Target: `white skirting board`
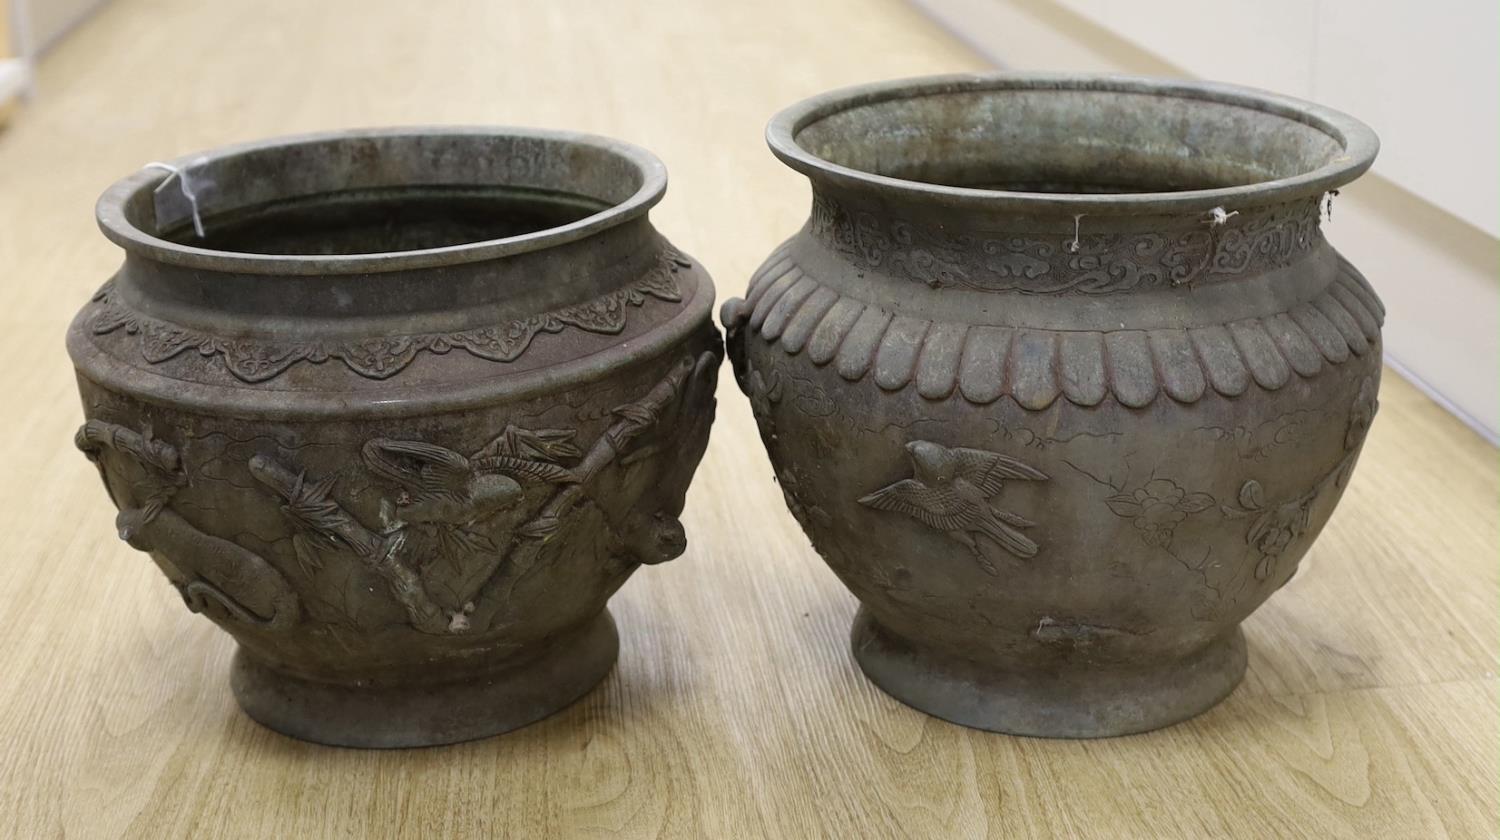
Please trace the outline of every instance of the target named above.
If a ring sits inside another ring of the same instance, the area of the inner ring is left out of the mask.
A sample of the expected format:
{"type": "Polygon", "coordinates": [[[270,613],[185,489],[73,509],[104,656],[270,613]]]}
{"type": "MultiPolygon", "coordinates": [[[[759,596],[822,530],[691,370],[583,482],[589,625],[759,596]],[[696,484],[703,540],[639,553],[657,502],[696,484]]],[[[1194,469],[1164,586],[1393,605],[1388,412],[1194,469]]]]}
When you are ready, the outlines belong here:
{"type": "Polygon", "coordinates": [[[30,42],[29,52],[35,57],[44,54],[76,27],[95,13],[110,0],[12,0],[16,5],[16,11],[26,24],[24,33],[30,42]]]}
{"type": "MultiPolygon", "coordinates": [[[[1328,237],[1369,279],[1387,304],[1388,317],[1383,331],[1387,362],[1493,444],[1500,441],[1500,239],[1381,176],[1379,160],[1372,173],[1343,190],[1334,205],[1332,221],[1325,227],[1328,237]]],[[[911,0],[917,6],[998,67],[1010,69],[1124,73],[1184,77],[1196,75],[1054,0],[911,0]]],[[[1243,82],[1231,67],[1213,75],[1220,81],[1243,82]]],[[[1494,190],[1493,183],[1475,183],[1475,189],[1494,190]]]]}
{"type": "Polygon", "coordinates": [[[7,103],[23,94],[27,89],[29,77],[29,71],[26,62],[19,58],[0,60],[0,105],[7,103]]]}

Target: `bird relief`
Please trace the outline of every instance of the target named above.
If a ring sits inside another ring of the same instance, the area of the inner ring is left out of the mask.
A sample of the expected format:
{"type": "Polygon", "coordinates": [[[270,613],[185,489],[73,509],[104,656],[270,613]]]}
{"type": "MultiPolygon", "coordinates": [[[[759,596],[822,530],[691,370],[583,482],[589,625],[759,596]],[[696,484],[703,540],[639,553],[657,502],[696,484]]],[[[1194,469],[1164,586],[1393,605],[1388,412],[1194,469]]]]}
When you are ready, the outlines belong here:
{"type": "MultiPolygon", "coordinates": [[[[574,460],[582,454],[573,441],[577,432],[569,429],[527,430],[508,425],[503,433],[470,457],[424,442],[375,438],[362,447],[362,460],[371,472],[391,483],[396,491],[381,498],[381,532],[399,538],[403,551],[423,560],[427,587],[445,589],[452,600],[462,604],[493,570],[502,551],[486,533],[486,526],[499,514],[517,505],[529,487],[577,483],[574,474],[560,463],[574,460]]],[[[528,536],[548,536],[557,526],[555,522],[524,525],[528,536]]]]}
{"type": "Polygon", "coordinates": [[[1008,456],[981,450],[946,446],[918,439],[905,445],[914,475],[860,498],[858,503],[874,509],[902,513],[966,546],[986,573],[998,576],[1000,571],[984,549],[979,538],[998,546],[1013,556],[1024,559],[1037,555],[1039,544],[1020,531],[1036,524],[993,504],[1007,480],[1038,481],[1049,479],[1046,474],[1008,456]]]}
{"type": "MultiPolygon", "coordinates": [[[[686,359],[641,399],[612,409],[613,422],[585,452],[576,442],[577,430],[555,428],[529,429],[511,425],[479,449],[467,454],[424,441],[378,437],[364,442],[359,459],[374,479],[372,486],[380,495],[377,527],[366,526],[334,498],[336,475],[315,478],[262,454],[249,461],[251,475],[283,499],[282,511],[294,525],[293,548],[304,573],[313,578],[331,562],[349,562],[349,555],[384,581],[416,630],[438,635],[481,630],[490,618],[481,595],[501,570],[523,576],[537,561],[548,541],[562,530],[567,513],[590,493],[601,508],[616,507],[607,497],[617,496],[615,471],[636,476],[635,466],[663,448],[662,434],[693,434],[698,418],[682,419],[686,391],[712,387],[714,355],[686,359]]],[[[681,526],[672,515],[654,510],[609,524],[615,541],[640,562],[658,562],[682,552],[681,526]]],[[[353,619],[362,597],[338,606],[353,619]]],[[[649,498],[648,487],[637,487],[633,498],[649,498]]],[[[654,469],[635,481],[653,481],[654,469]]]]}

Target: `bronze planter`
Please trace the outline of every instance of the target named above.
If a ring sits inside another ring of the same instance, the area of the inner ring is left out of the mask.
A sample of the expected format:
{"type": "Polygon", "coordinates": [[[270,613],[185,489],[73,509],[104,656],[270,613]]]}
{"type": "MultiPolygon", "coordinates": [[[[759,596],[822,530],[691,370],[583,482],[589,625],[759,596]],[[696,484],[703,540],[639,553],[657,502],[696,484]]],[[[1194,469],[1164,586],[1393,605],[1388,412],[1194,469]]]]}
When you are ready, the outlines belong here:
{"type": "Polygon", "coordinates": [[[347,131],[238,146],[175,162],[187,179],[145,169],[110,187],[97,206],[101,228],[127,252],[123,266],[74,320],[67,337],[87,418],[76,441],[102,472],[122,539],[150,555],[187,602],[238,641],[231,682],[239,703],[257,721],[296,737],[337,745],[389,747],[446,743],[502,732],[541,718],[575,700],[608,674],[618,641],[605,603],[639,564],[671,560],[686,547],[678,514],[709,434],[721,343],[708,315],[714,294],[709,275],[655,232],[646,215],[665,190],[665,169],[650,153],[609,139],[502,128],[347,131]],[[191,193],[207,235],[193,233],[191,193]]]}
{"type": "Polygon", "coordinates": [[[1378,144],[1370,129],[1345,115],[1304,102],[1230,86],[1117,77],[1001,75],[943,77],[879,84],[822,95],[782,111],[767,129],[772,151],[813,182],[812,218],[756,272],[744,300],[730,300],[721,311],[739,384],[747,392],[787,503],[820,554],[862,603],[853,630],[853,653],[869,678],[898,699],[937,716],[975,727],[1029,735],[1091,738],[1153,729],[1204,711],[1233,690],[1247,666],[1241,622],[1291,575],[1338,502],[1377,404],[1383,307],[1363,277],[1323,238],[1320,215],[1332,192],[1369,168],[1378,144]]]}

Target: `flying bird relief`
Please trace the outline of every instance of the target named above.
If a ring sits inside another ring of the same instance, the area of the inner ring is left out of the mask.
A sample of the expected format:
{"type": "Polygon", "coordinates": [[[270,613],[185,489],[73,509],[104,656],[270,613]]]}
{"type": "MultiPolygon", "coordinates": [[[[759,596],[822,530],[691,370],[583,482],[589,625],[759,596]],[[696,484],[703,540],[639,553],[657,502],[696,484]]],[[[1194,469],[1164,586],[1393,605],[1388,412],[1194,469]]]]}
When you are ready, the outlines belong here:
{"type": "Polygon", "coordinates": [[[913,475],[859,499],[859,503],[878,510],[899,512],[943,533],[970,550],[983,570],[994,576],[1000,573],[981,547],[978,537],[984,537],[1018,558],[1033,558],[1039,550],[1037,543],[1019,531],[1036,523],[992,505],[1007,480],[1046,480],[1049,476],[1012,458],[997,453],[967,448],[952,448],[921,440],[909,442],[905,447],[912,464],[913,475]]]}

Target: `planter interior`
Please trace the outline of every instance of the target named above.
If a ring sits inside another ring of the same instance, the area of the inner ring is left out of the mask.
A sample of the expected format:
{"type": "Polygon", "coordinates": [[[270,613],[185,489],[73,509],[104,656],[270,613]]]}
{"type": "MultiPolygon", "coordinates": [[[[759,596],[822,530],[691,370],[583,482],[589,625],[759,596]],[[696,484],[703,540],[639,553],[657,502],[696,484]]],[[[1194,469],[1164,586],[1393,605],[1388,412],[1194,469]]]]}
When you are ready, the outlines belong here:
{"type": "Polygon", "coordinates": [[[306,255],[348,255],[435,249],[534,233],[580,221],[610,207],[609,203],[571,193],[502,187],[475,188],[420,185],[343,191],[282,200],[218,211],[205,220],[206,235],[199,238],[190,222],[160,234],[165,240],[212,250],[259,254],[306,255]]]}
{"type": "Polygon", "coordinates": [[[1235,104],[1146,92],[1000,88],[996,89],[942,91],[848,107],[820,117],[797,129],[794,141],[809,154],[840,166],[894,179],[973,189],[1047,193],[1135,193],[1174,192],[1244,186],[1306,173],[1333,162],[1345,150],[1337,137],[1291,116],[1235,104]]]}

